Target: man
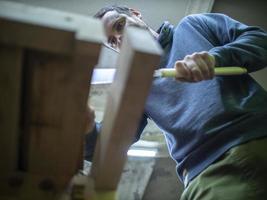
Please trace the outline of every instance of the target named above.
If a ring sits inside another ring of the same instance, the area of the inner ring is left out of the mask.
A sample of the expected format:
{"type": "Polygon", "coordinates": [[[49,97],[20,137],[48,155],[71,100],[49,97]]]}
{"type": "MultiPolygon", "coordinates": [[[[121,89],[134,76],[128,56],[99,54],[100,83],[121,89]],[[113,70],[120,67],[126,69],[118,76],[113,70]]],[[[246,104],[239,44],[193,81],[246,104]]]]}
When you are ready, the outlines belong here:
{"type": "MultiPolygon", "coordinates": [[[[136,26],[147,28],[160,44],[164,51],[159,67],[174,68],[185,76],[177,78],[180,82],[170,79],[155,79],[152,84],[151,90],[145,106],[145,110],[137,136],[139,137],[149,118],[153,120],[164,133],[171,156],[177,163],[177,174],[186,187],[182,196],[182,200],[236,199],[267,199],[267,193],[266,187],[267,181],[267,155],[265,151],[267,144],[267,94],[249,75],[231,76],[222,76],[214,77],[214,67],[231,66],[243,66],[250,72],[255,71],[267,66],[267,34],[259,28],[247,26],[221,14],[202,14],[186,16],[176,27],[165,21],[156,33],[142,20],[141,13],[133,9],[119,6],[109,6],[100,10],[95,16],[103,21],[107,38],[107,43],[113,48],[119,50],[123,35],[124,26],[136,26]]],[[[87,136],[86,158],[90,159],[97,134],[93,133],[87,136]]]]}

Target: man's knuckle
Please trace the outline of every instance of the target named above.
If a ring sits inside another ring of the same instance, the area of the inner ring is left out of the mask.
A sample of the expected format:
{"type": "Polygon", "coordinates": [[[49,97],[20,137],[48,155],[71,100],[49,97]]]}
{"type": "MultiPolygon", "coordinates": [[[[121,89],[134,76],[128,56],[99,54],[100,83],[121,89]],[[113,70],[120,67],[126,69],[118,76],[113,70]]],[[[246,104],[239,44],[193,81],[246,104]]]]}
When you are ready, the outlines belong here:
{"type": "Polygon", "coordinates": [[[206,52],[205,51],[202,55],[203,58],[208,60],[209,58],[209,54],[206,52]]]}
{"type": "Polygon", "coordinates": [[[180,62],[176,62],[175,65],[175,67],[176,69],[181,67],[181,63],[180,62]]]}
{"type": "Polygon", "coordinates": [[[192,56],[190,55],[186,55],[184,59],[187,60],[191,59],[192,56]]]}
{"type": "Polygon", "coordinates": [[[193,60],[195,60],[195,61],[200,59],[201,57],[201,55],[197,53],[196,53],[192,55],[193,60]]]}
{"type": "Polygon", "coordinates": [[[180,65],[181,63],[181,61],[177,61],[176,60],[175,65],[180,65]]]}

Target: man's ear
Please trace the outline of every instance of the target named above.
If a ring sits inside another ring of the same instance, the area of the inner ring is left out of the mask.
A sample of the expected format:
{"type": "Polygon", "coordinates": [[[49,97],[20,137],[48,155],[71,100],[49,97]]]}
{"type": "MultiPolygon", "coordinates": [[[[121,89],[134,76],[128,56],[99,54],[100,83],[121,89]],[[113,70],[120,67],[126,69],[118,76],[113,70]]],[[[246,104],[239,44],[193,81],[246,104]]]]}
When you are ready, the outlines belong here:
{"type": "Polygon", "coordinates": [[[139,19],[143,19],[142,18],[141,12],[135,9],[131,8],[130,9],[131,14],[132,14],[139,18],[139,19]]]}

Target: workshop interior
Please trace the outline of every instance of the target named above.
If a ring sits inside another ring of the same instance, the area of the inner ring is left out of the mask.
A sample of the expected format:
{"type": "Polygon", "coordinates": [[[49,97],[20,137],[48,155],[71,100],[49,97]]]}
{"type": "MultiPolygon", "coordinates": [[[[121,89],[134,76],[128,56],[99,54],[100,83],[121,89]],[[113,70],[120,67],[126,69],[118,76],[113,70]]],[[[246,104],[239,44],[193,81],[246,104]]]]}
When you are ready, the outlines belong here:
{"type": "MultiPolygon", "coordinates": [[[[0,200],[30,199],[61,200],[176,200],[180,199],[185,186],[177,176],[176,163],[171,157],[162,131],[152,120],[148,119],[148,124],[137,142],[132,142],[142,113],[152,80],[165,77],[154,69],[159,63],[162,50],[147,30],[131,27],[125,31],[123,39],[128,42],[123,43],[119,52],[105,44],[107,39],[101,20],[93,17],[100,8],[109,5],[125,5],[138,10],[142,13],[142,18],[152,29],[157,30],[165,20],[176,26],[185,16],[201,13],[222,13],[248,25],[258,26],[267,32],[267,2],[263,0],[145,0],[111,0],[0,0],[0,57],[1,61],[0,74],[0,161],[0,200]],[[96,122],[104,124],[101,130],[103,134],[96,144],[93,161],[84,160],[85,143],[83,129],[86,122],[84,118],[86,106],[94,108],[96,122]]],[[[267,68],[249,74],[263,89],[267,91],[267,68]]],[[[239,76],[248,72],[241,67],[214,72],[239,76]]]]}

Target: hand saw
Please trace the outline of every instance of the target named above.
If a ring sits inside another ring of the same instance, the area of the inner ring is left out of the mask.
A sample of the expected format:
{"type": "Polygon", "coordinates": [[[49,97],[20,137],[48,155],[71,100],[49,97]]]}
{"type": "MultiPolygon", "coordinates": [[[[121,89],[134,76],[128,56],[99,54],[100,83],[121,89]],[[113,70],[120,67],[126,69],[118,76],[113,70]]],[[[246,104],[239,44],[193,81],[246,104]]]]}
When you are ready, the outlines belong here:
{"type": "MultiPolygon", "coordinates": [[[[115,68],[95,68],[93,72],[92,81],[91,79],[91,84],[111,84],[113,81],[115,76],[116,70],[115,68]]],[[[216,76],[220,76],[235,75],[239,75],[246,74],[248,70],[242,67],[230,66],[232,67],[218,67],[213,70],[216,72],[214,72],[216,76]]],[[[177,72],[174,68],[160,68],[162,69],[155,70],[153,76],[155,78],[170,78],[179,77],[179,73],[178,75],[177,72]]]]}

